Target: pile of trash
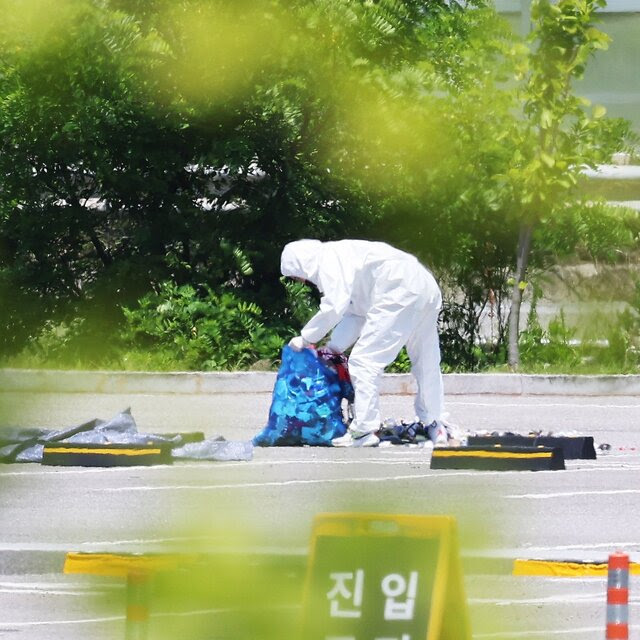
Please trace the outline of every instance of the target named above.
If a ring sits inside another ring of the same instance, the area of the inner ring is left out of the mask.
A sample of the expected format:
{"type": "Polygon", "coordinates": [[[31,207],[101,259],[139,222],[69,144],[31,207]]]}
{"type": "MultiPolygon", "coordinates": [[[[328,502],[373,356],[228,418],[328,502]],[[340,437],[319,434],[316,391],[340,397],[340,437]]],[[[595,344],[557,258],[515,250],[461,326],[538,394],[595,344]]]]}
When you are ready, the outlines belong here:
{"type": "Polygon", "coordinates": [[[383,424],[377,434],[381,442],[400,445],[403,444],[418,444],[430,441],[426,424],[419,421],[408,422],[402,419],[391,419],[389,418],[384,420],[383,424]]]}
{"type": "Polygon", "coordinates": [[[351,417],[349,408],[354,394],[346,366],[346,357],[324,350],[303,349],[297,352],[286,345],[282,352],[282,363],[277,374],[267,426],[252,439],[255,446],[331,446],[331,440],[344,435],[351,417]],[[346,415],[343,409],[343,401],[347,402],[346,415]]]}

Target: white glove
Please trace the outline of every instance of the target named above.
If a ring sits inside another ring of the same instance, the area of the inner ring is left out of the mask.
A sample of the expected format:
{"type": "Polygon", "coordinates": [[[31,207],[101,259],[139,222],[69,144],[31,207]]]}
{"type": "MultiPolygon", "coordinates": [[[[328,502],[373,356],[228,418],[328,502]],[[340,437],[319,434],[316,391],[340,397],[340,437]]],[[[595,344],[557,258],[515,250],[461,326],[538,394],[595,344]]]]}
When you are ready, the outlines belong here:
{"type": "Polygon", "coordinates": [[[300,351],[311,344],[301,336],[296,336],[289,341],[289,346],[295,351],[300,351]]]}
{"type": "Polygon", "coordinates": [[[325,345],[326,349],[337,355],[342,354],[342,350],[336,346],[331,342],[330,342],[325,345]]]}

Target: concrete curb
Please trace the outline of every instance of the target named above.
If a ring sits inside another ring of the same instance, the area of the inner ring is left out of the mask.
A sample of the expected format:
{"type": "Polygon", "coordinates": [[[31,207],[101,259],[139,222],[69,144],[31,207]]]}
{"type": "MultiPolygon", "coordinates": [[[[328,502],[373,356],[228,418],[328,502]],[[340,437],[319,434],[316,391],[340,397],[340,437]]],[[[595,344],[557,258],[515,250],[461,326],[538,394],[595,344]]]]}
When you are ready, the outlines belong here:
{"type": "MultiPolygon", "coordinates": [[[[51,370],[0,369],[0,389],[5,392],[29,392],[130,394],[251,394],[272,392],[276,375],[274,372],[168,372],[63,371],[51,370]]],[[[519,395],[577,395],[582,396],[635,395],[640,394],[640,375],[595,375],[591,376],[504,374],[447,374],[443,375],[445,395],[474,395],[478,394],[519,395]]],[[[412,394],[415,389],[415,382],[410,374],[384,374],[380,393],[390,395],[401,395],[412,394]]]]}

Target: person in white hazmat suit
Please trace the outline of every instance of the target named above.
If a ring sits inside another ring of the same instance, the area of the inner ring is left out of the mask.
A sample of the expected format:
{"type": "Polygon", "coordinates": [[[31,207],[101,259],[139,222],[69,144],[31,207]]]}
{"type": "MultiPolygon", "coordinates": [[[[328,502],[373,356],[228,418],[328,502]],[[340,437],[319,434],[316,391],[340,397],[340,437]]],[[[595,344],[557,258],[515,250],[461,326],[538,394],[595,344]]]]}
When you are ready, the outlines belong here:
{"type": "Polygon", "coordinates": [[[375,434],[380,428],[379,388],[383,371],[395,359],[402,347],[406,345],[418,389],[415,401],[415,411],[419,420],[428,426],[429,437],[436,444],[447,444],[447,433],[442,421],[444,408],[437,321],[442,301],[441,292],[433,276],[416,258],[385,243],[360,240],[344,240],[329,242],[306,239],[289,243],[284,248],[281,258],[281,272],[285,276],[313,283],[321,293],[320,309],[306,324],[299,335],[291,339],[288,345],[297,351],[318,343],[331,331],[328,348],[335,352],[343,352],[353,345],[349,358],[349,369],[355,392],[353,420],[346,435],[333,440],[333,446],[376,446],[380,441],[375,434]]]}

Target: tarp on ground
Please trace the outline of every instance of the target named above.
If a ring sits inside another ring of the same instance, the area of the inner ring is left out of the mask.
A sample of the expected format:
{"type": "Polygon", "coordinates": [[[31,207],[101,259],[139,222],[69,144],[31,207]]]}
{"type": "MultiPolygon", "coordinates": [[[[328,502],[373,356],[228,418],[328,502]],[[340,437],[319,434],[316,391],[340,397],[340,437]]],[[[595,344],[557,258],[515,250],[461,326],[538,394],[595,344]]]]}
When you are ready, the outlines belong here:
{"type": "Polygon", "coordinates": [[[253,446],[251,442],[226,441],[222,436],[216,436],[206,439],[201,435],[200,441],[190,441],[192,434],[166,434],[140,433],[130,410],[126,409],[107,421],[95,418],[78,426],[57,430],[34,428],[21,429],[17,428],[0,429],[0,463],[23,462],[41,462],[45,444],[54,443],[99,444],[126,444],[133,445],[164,444],[170,446],[173,458],[200,460],[251,460],[253,455],[253,446]]]}

